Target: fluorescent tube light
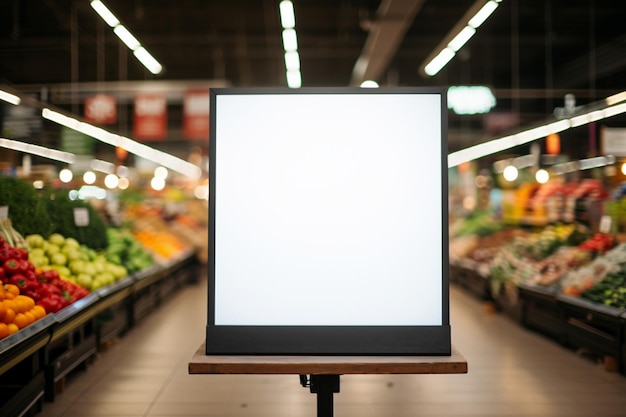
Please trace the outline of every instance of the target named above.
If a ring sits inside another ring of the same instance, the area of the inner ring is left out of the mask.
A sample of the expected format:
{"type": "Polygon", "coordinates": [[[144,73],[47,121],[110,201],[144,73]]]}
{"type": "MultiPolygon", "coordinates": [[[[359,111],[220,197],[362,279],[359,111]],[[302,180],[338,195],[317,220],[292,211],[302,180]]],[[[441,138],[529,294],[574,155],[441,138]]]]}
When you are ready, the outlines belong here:
{"type": "Polygon", "coordinates": [[[126,27],[122,25],[119,25],[114,28],[114,32],[118,37],[127,47],[133,51],[141,46],[140,42],[130,33],[126,27]]]}
{"type": "Polygon", "coordinates": [[[99,0],[95,0],[90,3],[91,6],[101,17],[110,27],[116,27],[120,22],[114,14],[99,0]]]}
{"type": "Polygon", "coordinates": [[[197,179],[201,177],[202,171],[199,167],[193,164],[169,154],[150,147],[123,136],[115,134],[106,130],[78,120],[47,108],[42,109],[42,117],[61,125],[85,134],[110,145],[121,147],[129,152],[156,163],[162,165],[182,174],[192,178],[197,179]]]}
{"type": "Polygon", "coordinates": [[[296,31],[293,29],[285,29],[282,33],[283,42],[284,50],[287,51],[294,51],[298,49],[297,36],[296,31]]]}
{"type": "Polygon", "coordinates": [[[475,33],[475,29],[469,26],[467,26],[457,34],[450,42],[447,47],[451,48],[455,52],[462,48],[465,44],[475,33]]]}
{"type": "Polygon", "coordinates": [[[289,51],[285,52],[285,63],[287,71],[300,70],[300,62],[299,53],[296,51],[289,51]]]}
{"type": "Polygon", "coordinates": [[[440,52],[424,69],[426,74],[432,76],[436,74],[454,57],[455,53],[451,48],[447,47],[440,52]]]}
{"type": "Polygon", "coordinates": [[[604,111],[604,117],[606,118],[626,112],[626,103],[622,103],[622,104],[609,107],[604,111]]]}
{"type": "Polygon", "coordinates": [[[479,27],[495,10],[498,6],[499,2],[492,0],[486,3],[473,17],[469,20],[468,25],[475,29],[479,27]]]}
{"type": "Polygon", "coordinates": [[[428,57],[420,67],[420,71],[422,71],[429,76],[434,76],[453,58],[455,53],[462,48],[475,33],[477,28],[491,15],[498,6],[501,0],[488,0],[485,4],[485,0],[477,0],[465,14],[463,18],[452,29],[428,57]]]}
{"type": "Polygon", "coordinates": [[[159,74],[162,70],[162,66],[144,47],[140,46],[140,47],[133,51],[134,54],[139,61],[153,74],[159,74]]]}
{"type": "Polygon", "coordinates": [[[300,71],[287,71],[286,75],[287,79],[287,83],[290,88],[300,88],[301,86],[301,75],[300,71]]]}
{"type": "Polygon", "coordinates": [[[67,163],[74,163],[76,159],[75,154],[56,150],[37,145],[3,138],[0,138],[0,146],[6,148],[47,158],[67,163]]]}
{"type": "Polygon", "coordinates": [[[2,100],[14,105],[19,105],[21,101],[20,97],[17,96],[13,94],[0,90],[0,100],[2,100]]]}
{"type": "Polygon", "coordinates": [[[283,0],[279,5],[281,24],[284,29],[293,28],[295,27],[295,15],[292,1],[287,0],[283,0]]]}
{"type": "Polygon", "coordinates": [[[610,106],[626,100],[626,91],[624,91],[608,97],[605,99],[606,104],[610,106]]]}

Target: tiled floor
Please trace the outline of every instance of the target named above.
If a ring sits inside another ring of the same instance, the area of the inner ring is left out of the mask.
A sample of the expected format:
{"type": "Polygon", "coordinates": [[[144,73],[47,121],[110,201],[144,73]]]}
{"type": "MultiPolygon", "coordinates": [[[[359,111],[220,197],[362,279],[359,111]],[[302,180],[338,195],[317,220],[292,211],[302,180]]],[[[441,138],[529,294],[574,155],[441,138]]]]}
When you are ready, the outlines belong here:
{"type": "MultiPolygon", "coordinates": [[[[607,417],[626,416],[626,377],[605,371],[601,366],[566,349],[540,335],[526,330],[502,315],[486,312],[477,300],[459,289],[451,288],[451,319],[453,343],[469,362],[469,373],[462,375],[349,375],[341,377],[341,392],[334,396],[336,417],[484,416],[530,417],[534,416],[607,417]]],[[[206,285],[202,282],[184,289],[95,360],[86,371],[77,373],[68,380],[64,391],[58,394],[54,402],[46,403],[37,417],[175,417],[196,416],[219,417],[300,417],[316,415],[315,395],[299,385],[298,376],[246,375],[188,375],[187,363],[203,340],[206,317],[206,285]]]]}

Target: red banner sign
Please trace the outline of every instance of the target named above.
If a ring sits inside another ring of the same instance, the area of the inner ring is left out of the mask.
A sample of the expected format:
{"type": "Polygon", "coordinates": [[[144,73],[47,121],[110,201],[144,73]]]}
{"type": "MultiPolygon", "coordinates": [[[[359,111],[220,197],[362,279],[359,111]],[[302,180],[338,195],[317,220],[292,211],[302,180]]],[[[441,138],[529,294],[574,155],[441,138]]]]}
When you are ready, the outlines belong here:
{"type": "Polygon", "coordinates": [[[185,93],[183,100],[183,134],[185,138],[189,139],[208,140],[209,136],[209,119],[210,107],[209,90],[190,90],[185,93]]]}
{"type": "Polygon", "coordinates": [[[116,99],[114,96],[103,94],[96,94],[96,95],[85,98],[84,109],[84,116],[86,121],[90,123],[105,125],[114,124],[117,122],[117,106],[116,99]]]}
{"type": "Polygon", "coordinates": [[[167,104],[165,96],[158,94],[143,94],[135,96],[134,109],[134,113],[133,136],[137,139],[151,141],[162,140],[166,138],[167,130],[167,104]]]}

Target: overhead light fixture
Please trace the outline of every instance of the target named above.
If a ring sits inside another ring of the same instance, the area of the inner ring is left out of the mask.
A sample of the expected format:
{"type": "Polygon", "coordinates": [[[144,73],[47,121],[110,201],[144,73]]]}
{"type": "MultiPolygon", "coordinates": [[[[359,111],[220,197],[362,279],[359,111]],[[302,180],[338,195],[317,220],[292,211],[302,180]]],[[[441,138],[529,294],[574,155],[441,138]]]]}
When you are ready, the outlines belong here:
{"type": "Polygon", "coordinates": [[[120,24],[114,28],[114,32],[118,37],[130,50],[134,51],[141,46],[140,42],[131,34],[126,27],[120,24]]]}
{"type": "Polygon", "coordinates": [[[56,123],[87,135],[107,144],[125,149],[129,152],[156,163],[162,165],[182,174],[194,179],[200,179],[202,172],[201,168],[189,162],[135,141],[131,139],[92,125],[48,108],[42,109],[42,117],[56,123]]]}
{"type": "Polygon", "coordinates": [[[76,158],[76,155],[71,153],[48,148],[41,146],[4,138],[0,138],[0,147],[6,148],[51,159],[70,164],[75,162],[76,158]]]}
{"type": "Polygon", "coordinates": [[[11,104],[15,105],[19,105],[21,101],[20,97],[17,96],[13,94],[0,90],[0,100],[2,100],[11,104]]]}
{"type": "Polygon", "coordinates": [[[496,99],[489,87],[485,86],[449,86],[447,93],[447,104],[449,109],[453,110],[455,114],[464,115],[482,114],[487,113],[496,105],[496,99]]]}
{"type": "Polygon", "coordinates": [[[282,33],[283,42],[284,50],[287,51],[296,51],[298,48],[297,35],[295,29],[284,29],[282,33]]]}
{"type": "Polygon", "coordinates": [[[378,88],[379,86],[379,85],[376,81],[372,80],[364,80],[360,85],[361,88],[378,88]]]}
{"type": "Polygon", "coordinates": [[[158,74],[162,72],[163,67],[141,44],[137,39],[126,27],[122,25],[118,18],[107,8],[101,0],[92,0],[90,3],[91,6],[102,19],[111,27],[118,38],[129,48],[144,67],[153,74],[158,74]]]}
{"type": "Polygon", "coordinates": [[[296,51],[289,51],[285,52],[285,61],[286,69],[289,71],[299,71],[300,69],[300,64],[299,53],[296,51]]]}
{"type": "MultiPolygon", "coordinates": [[[[626,113],[626,103],[621,103],[601,109],[596,109],[565,119],[554,121],[529,129],[513,134],[498,138],[448,154],[448,167],[453,167],[461,164],[506,150],[511,148],[561,132],[570,128],[576,127],[621,114],[626,113]]],[[[626,91],[623,97],[626,98],[626,91]]],[[[593,108],[594,104],[589,106],[593,108]]]]}
{"type": "Polygon", "coordinates": [[[295,14],[292,1],[287,0],[283,0],[279,5],[281,24],[283,28],[295,28],[295,14]]]}
{"type": "Polygon", "coordinates": [[[282,29],[282,36],[284,52],[287,84],[291,88],[300,88],[302,83],[301,77],[300,60],[298,48],[297,34],[295,28],[295,13],[293,3],[289,0],[282,0],[279,5],[280,18],[282,29]]]}
{"type": "Polygon", "coordinates": [[[469,40],[476,32],[476,30],[495,10],[502,0],[478,0],[467,12],[464,16],[437,47],[427,58],[421,66],[421,71],[428,76],[434,76],[442,69],[469,40]]]}

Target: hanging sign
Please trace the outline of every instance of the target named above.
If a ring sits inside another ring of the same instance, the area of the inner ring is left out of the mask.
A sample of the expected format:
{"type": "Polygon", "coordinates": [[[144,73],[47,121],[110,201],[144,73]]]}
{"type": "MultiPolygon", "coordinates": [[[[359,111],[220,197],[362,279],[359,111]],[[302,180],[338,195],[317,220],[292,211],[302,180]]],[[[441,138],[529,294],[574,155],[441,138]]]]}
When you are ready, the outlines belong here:
{"type": "Polygon", "coordinates": [[[210,105],[209,90],[192,90],[185,92],[183,99],[183,134],[185,138],[190,139],[208,140],[209,136],[209,123],[210,105]]]}
{"type": "Polygon", "coordinates": [[[115,124],[117,121],[117,104],[116,99],[114,96],[103,94],[96,94],[85,99],[84,108],[84,113],[85,121],[96,124],[106,125],[115,124]]]}
{"type": "Polygon", "coordinates": [[[167,105],[165,96],[158,94],[142,94],[135,97],[134,108],[134,114],[133,135],[137,140],[152,141],[165,140],[167,133],[167,105]]]}

